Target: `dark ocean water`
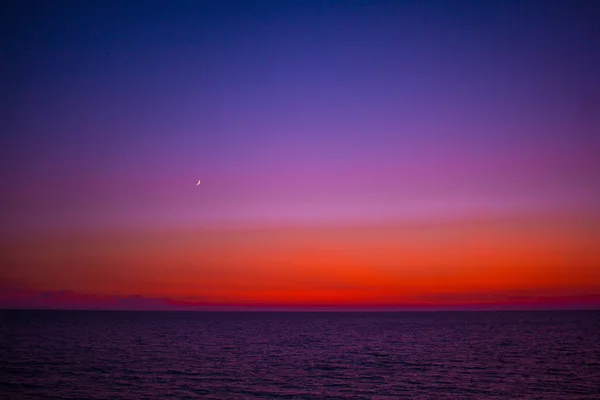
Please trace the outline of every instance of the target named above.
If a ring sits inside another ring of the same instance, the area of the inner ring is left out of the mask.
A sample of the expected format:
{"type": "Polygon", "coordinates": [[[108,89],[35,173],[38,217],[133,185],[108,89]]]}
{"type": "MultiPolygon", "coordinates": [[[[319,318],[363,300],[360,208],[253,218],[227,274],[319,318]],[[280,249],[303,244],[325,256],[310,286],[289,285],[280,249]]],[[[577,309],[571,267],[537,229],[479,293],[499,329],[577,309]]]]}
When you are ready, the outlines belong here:
{"type": "Polygon", "coordinates": [[[162,399],[394,399],[401,398],[424,399],[600,399],[600,312],[496,312],[414,313],[228,313],[53,311],[0,311],[0,397],[10,399],[162,399]]]}

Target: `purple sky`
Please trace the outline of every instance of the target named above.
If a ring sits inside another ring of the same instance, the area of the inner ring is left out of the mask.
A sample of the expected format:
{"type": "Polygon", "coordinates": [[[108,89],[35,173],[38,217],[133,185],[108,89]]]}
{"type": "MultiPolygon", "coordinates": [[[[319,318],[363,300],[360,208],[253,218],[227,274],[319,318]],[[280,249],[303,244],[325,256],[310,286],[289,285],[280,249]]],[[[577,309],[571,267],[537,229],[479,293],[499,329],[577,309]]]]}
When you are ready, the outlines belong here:
{"type": "Polygon", "coordinates": [[[46,4],[17,11],[8,48],[12,112],[5,171],[3,219],[9,221],[9,229],[121,224],[126,218],[137,224],[218,224],[225,221],[280,222],[351,220],[487,212],[498,213],[583,207],[596,213],[599,202],[599,52],[597,19],[585,9],[587,2],[566,3],[464,2],[336,2],[236,2],[218,5],[214,2],[155,3],[143,8],[100,2],[59,6],[46,4]],[[202,178],[202,194],[193,184],[202,178]]]}

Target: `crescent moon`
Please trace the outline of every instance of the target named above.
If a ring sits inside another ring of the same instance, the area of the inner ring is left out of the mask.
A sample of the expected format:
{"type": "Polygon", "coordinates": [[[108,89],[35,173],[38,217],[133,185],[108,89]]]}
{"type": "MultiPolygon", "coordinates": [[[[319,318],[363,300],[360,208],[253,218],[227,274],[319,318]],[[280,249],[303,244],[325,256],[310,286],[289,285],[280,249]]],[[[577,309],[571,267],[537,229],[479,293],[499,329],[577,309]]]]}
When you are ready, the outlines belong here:
{"type": "Polygon", "coordinates": [[[201,181],[199,179],[196,185],[196,186],[200,185],[201,181]]]}

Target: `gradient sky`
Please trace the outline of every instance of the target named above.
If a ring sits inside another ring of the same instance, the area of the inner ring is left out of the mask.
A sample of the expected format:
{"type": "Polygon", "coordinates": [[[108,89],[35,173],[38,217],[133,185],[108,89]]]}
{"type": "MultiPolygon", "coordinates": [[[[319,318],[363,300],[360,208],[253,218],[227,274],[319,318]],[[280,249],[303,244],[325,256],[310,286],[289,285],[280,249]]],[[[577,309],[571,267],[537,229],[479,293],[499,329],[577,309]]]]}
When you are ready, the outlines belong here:
{"type": "Polygon", "coordinates": [[[595,1],[233,1],[143,2],[101,1],[15,2],[2,17],[2,154],[0,306],[9,307],[318,307],[430,307],[541,303],[555,307],[600,307],[600,8],[595,1]]]}

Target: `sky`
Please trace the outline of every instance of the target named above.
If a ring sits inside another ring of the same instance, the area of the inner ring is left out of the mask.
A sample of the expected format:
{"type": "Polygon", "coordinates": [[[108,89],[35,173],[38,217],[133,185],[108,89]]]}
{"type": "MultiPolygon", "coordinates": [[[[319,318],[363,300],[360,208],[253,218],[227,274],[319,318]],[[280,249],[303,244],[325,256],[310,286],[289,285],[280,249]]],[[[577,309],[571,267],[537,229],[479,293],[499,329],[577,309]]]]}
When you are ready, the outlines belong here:
{"type": "Polygon", "coordinates": [[[470,1],[318,0],[296,1],[164,1],[132,2],[92,1],[31,1],[10,3],[2,18],[2,110],[0,220],[0,308],[249,309],[363,309],[600,308],[600,10],[595,1],[470,1]]]}

